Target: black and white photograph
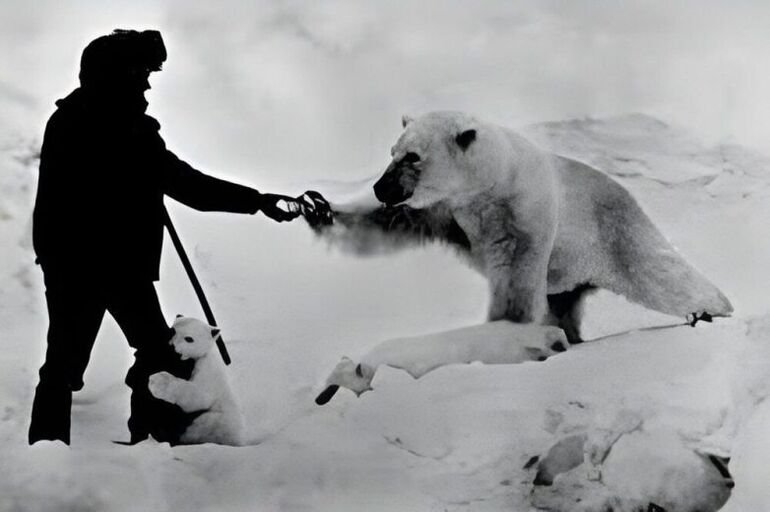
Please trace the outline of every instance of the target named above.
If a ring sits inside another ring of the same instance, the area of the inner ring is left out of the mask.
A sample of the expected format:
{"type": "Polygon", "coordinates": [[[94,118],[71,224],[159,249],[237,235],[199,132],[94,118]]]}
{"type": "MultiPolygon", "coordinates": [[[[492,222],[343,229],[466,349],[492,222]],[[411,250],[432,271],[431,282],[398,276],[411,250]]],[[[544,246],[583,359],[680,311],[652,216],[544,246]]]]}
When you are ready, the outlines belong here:
{"type": "Polygon", "coordinates": [[[0,11],[0,512],[768,512],[770,502],[770,3],[755,0],[424,0],[258,0],[188,1],[6,0],[0,11]]]}

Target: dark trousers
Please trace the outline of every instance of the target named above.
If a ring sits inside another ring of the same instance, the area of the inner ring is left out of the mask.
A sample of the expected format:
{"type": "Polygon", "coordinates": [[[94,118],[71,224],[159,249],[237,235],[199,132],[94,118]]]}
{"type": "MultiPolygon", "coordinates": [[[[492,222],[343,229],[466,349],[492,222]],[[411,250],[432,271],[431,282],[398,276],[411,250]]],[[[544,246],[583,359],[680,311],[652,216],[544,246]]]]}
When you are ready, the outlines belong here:
{"type": "Polygon", "coordinates": [[[138,442],[152,435],[156,440],[175,442],[190,422],[180,407],[157,399],[150,394],[147,385],[149,375],[159,371],[167,371],[181,378],[190,378],[194,362],[181,360],[168,342],[172,333],[162,314],[154,286],[151,281],[121,280],[102,281],[73,279],[62,273],[44,272],[49,323],[45,361],[39,372],[39,381],[34,398],[29,435],[29,444],[44,439],[60,440],[70,444],[70,417],[72,392],[83,388],[83,378],[97,334],[106,310],[115,319],[131,347],[135,349],[135,360],[126,377],[126,383],[132,389],[131,402],[131,415],[128,422],[132,442],[138,442]]]}

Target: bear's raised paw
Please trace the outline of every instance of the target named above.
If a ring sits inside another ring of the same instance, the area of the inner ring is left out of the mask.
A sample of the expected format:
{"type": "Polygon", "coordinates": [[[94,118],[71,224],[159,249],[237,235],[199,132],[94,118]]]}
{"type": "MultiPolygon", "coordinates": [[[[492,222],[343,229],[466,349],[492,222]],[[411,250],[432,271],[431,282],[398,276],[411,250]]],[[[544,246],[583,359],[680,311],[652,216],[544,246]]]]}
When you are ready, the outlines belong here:
{"type": "Polygon", "coordinates": [[[162,400],[171,401],[173,384],[177,378],[167,372],[163,371],[154,374],[149,377],[148,387],[152,395],[157,398],[162,400]]]}

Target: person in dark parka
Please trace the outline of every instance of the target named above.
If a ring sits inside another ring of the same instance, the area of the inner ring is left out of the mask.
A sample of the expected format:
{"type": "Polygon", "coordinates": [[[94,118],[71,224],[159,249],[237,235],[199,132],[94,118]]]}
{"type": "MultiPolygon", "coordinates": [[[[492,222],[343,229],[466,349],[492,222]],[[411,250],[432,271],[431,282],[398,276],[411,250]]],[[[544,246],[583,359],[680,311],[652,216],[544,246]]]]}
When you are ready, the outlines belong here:
{"type": "Polygon", "coordinates": [[[102,318],[107,310],[117,322],[135,352],[135,361],[125,380],[132,390],[129,426],[132,444],[152,436],[157,440],[173,442],[191,421],[177,406],[153,398],[147,388],[148,376],[162,369],[182,378],[190,378],[191,362],[181,360],[168,343],[172,333],[161,311],[153,282],[158,280],[165,212],[163,200],[166,195],[197,210],[255,214],[258,210],[277,222],[293,220],[301,210],[295,198],[259,192],[255,189],[218,179],[199,172],[170,152],[159,134],[160,123],[145,113],[147,106],[144,96],[150,72],[158,71],[167,54],[159,32],[119,30],[91,42],[82,53],[79,87],[59,102],[47,125],[41,152],[38,188],[33,217],[33,245],[44,275],[49,319],[47,349],[32,407],[29,444],[45,439],[70,442],[70,413],[72,392],[83,388],[83,377],[102,318]]]}

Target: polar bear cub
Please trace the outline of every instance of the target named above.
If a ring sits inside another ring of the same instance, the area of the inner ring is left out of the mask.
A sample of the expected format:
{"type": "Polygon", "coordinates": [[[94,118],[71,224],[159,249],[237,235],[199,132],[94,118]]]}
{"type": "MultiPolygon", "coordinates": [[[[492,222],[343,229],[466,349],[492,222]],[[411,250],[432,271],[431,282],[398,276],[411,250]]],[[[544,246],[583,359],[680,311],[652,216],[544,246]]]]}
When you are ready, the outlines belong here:
{"type": "Polygon", "coordinates": [[[224,365],[213,349],[216,340],[220,335],[220,330],[194,318],[185,317],[178,315],[173,324],[174,334],[170,342],[183,360],[192,359],[196,362],[191,377],[187,380],[178,378],[165,371],[153,374],[149,379],[149,391],[157,398],[177,405],[191,417],[191,423],[179,439],[179,443],[186,444],[213,443],[231,445],[242,445],[244,424],[242,414],[233,394],[226,375],[224,365]]]}

